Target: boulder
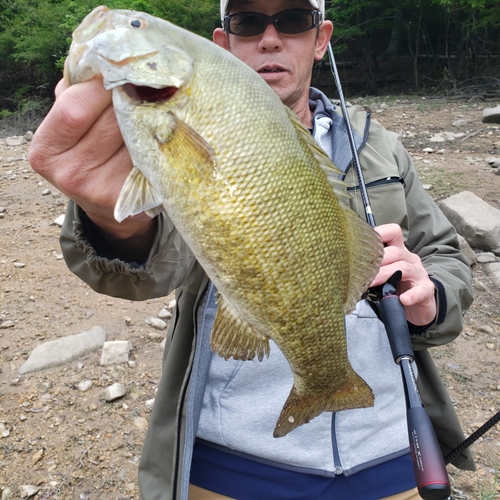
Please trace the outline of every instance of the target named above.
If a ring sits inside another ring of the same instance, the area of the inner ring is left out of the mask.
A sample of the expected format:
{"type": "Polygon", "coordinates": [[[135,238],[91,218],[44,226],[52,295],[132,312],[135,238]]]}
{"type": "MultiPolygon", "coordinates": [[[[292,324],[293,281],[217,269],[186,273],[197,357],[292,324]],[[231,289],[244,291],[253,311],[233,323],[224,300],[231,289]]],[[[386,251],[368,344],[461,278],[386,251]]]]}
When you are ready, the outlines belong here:
{"type": "Polygon", "coordinates": [[[500,123],[500,105],[493,108],[486,108],[483,110],[482,117],[482,122],[485,123],[500,123]]]}
{"type": "Polygon", "coordinates": [[[500,210],[493,207],[471,192],[465,191],[441,201],[439,205],[442,211],[454,226],[459,234],[463,237],[472,248],[493,252],[500,256],[500,210]]]}

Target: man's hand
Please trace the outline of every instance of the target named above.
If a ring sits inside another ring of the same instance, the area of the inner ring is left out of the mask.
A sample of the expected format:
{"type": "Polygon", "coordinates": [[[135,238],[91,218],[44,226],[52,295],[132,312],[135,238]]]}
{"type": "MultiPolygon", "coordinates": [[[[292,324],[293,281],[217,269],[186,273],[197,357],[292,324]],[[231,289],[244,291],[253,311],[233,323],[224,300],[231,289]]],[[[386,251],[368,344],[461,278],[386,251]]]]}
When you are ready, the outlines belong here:
{"type": "Polygon", "coordinates": [[[121,188],[132,167],[132,163],[117,124],[111,101],[111,92],[105,90],[100,79],[95,79],[68,87],[67,81],[61,80],[56,88],[56,102],[38,129],[30,146],[29,159],[33,169],[79,205],[91,220],[110,240],[121,241],[123,245],[141,249],[141,257],[146,257],[154,237],[156,225],[145,213],[127,219],[120,224],[113,218],[113,211],[121,188]]]}
{"type": "Polygon", "coordinates": [[[435,296],[435,286],[428,276],[419,256],[410,252],[405,246],[401,228],[396,224],[385,224],[375,228],[385,245],[383,260],[379,272],[370,286],[377,286],[383,284],[399,269],[402,273],[402,278],[399,289],[399,298],[405,309],[407,320],[417,326],[424,326],[434,321],[437,311],[435,296]]]}

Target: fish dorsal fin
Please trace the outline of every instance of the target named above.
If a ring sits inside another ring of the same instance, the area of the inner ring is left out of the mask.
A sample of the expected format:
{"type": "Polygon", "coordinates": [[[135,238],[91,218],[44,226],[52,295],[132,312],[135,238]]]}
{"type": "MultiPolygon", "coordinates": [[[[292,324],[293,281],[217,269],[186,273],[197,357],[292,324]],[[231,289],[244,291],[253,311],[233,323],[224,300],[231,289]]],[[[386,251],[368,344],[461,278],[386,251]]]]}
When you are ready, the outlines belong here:
{"type": "Polygon", "coordinates": [[[366,290],[375,277],[379,270],[383,255],[383,244],[381,239],[377,232],[351,209],[347,207],[343,209],[347,219],[346,225],[349,230],[347,247],[353,250],[349,253],[350,280],[344,302],[344,313],[348,314],[354,309],[361,296],[366,290]]]}
{"type": "Polygon", "coordinates": [[[236,360],[250,360],[256,357],[261,361],[265,356],[269,356],[270,348],[269,339],[265,336],[257,332],[243,319],[237,316],[219,293],[217,301],[218,305],[211,336],[211,349],[227,360],[232,357],[236,360]]]}
{"type": "Polygon", "coordinates": [[[286,108],[290,119],[300,141],[307,146],[312,153],[314,157],[318,162],[319,166],[325,174],[327,179],[339,201],[343,206],[348,206],[351,196],[347,191],[348,184],[340,179],[342,173],[334,164],[325,152],[315,141],[311,134],[295,114],[295,113],[288,108],[286,108]]]}
{"type": "Polygon", "coordinates": [[[162,204],[162,198],[152,186],[139,169],[134,167],[126,179],[118,198],[114,211],[114,216],[117,221],[121,222],[127,217],[136,215],[145,211],[153,212],[162,204]]]}
{"type": "Polygon", "coordinates": [[[348,237],[349,241],[347,248],[353,249],[348,258],[350,269],[349,274],[351,278],[344,299],[344,311],[346,315],[353,310],[362,295],[377,274],[383,255],[383,245],[378,234],[350,208],[349,203],[351,196],[347,191],[348,184],[338,178],[342,173],[333,163],[322,149],[317,145],[312,136],[292,111],[288,109],[288,114],[297,134],[298,139],[304,143],[311,151],[323,171],[343,209],[347,222],[346,226],[350,229],[348,237]]]}

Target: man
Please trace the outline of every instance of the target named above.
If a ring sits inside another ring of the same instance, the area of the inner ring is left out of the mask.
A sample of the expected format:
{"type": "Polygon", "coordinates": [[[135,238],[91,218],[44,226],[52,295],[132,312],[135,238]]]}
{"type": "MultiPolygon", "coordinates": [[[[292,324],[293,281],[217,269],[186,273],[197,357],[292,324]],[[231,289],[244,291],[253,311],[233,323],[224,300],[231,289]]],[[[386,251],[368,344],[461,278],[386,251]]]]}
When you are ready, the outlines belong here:
{"type": "MultiPolygon", "coordinates": [[[[375,407],[332,414],[326,412],[280,439],[272,438],[276,407],[280,410],[283,399],[275,396],[282,390],[289,391],[291,374],[280,352],[273,344],[270,358],[262,362],[225,360],[212,354],[207,344],[216,309],[214,288],[165,213],[152,220],[144,213],[117,224],[113,217],[114,204],[131,164],[115,121],[108,94],[96,80],[66,88],[64,81],[56,87],[57,102],[35,135],[30,152],[32,167],[71,198],[60,242],[69,267],[98,292],[137,300],[166,295],[176,288],[177,308],[167,338],[162,376],[143,451],[139,475],[142,499],[209,499],[311,499],[336,498],[349,499],[418,499],[408,448],[403,390],[399,370],[393,361],[382,324],[364,300],[345,320],[351,364],[375,391],[375,407]]],[[[400,298],[403,303],[416,350],[423,394],[444,450],[453,448],[464,437],[426,348],[448,342],[460,333],[463,313],[472,301],[470,269],[460,252],[453,228],[423,190],[410,157],[399,142],[361,110],[350,110],[379,233],[386,245],[382,266],[372,285],[383,284],[397,269],[403,272],[400,298]]],[[[215,29],[213,40],[255,69],[295,113],[343,171],[349,184],[356,185],[341,115],[325,96],[310,87],[312,64],[323,57],[334,26],[323,18],[324,0],[220,0],[224,29],[215,29]]],[[[460,457],[455,464],[471,468],[469,457],[460,457]]]]}

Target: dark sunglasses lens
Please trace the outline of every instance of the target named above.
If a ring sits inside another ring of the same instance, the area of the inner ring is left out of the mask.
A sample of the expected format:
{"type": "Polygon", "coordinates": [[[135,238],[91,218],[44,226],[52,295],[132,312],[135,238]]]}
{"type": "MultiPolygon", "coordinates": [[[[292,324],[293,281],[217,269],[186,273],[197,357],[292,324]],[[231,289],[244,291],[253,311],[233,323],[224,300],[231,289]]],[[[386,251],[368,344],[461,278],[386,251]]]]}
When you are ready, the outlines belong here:
{"type": "Polygon", "coordinates": [[[278,16],[276,16],[277,22],[277,29],[281,32],[287,34],[296,34],[304,32],[312,28],[313,24],[311,12],[306,10],[289,10],[283,12],[278,16]]]}
{"type": "Polygon", "coordinates": [[[236,14],[230,17],[229,26],[229,31],[235,35],[244,36],[253,36],[262,33],[265,29],[267,20],[266,17],[258,13],[247,12],[245,13],[236,14]]]}

